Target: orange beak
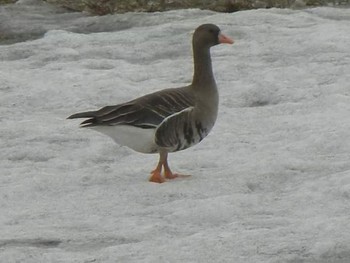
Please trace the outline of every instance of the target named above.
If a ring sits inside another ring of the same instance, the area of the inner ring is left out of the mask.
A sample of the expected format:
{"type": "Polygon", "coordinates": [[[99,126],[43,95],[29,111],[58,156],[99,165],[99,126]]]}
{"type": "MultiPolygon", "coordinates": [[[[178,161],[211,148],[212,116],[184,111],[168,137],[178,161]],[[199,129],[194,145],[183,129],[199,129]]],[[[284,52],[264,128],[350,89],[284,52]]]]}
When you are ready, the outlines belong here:
{"type": "Polygon", "coordinates": [[[219,33],[218,40],[219,38],[219,43],[223,43],[232,44],[235,42],[230,38],[221,33],[219,33]]]}

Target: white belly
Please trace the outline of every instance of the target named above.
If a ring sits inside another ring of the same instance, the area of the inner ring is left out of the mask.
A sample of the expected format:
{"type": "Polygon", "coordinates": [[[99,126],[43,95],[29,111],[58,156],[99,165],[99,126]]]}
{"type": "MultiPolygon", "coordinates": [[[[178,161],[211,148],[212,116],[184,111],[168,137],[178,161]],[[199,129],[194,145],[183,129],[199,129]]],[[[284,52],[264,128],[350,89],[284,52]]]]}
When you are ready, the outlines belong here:
{"type": "Polygon", "coordinates": [[[145,153],[153,153],[157,152],[157,146],[154,141],[154,137],[155,131],[154,129],[144,129],[126,125],[117,125],[113,126],[95,126],[90,128],[94,130],[104,134],[110,137],[118,144],[122,146],[126,146],[138,152],[145,153]]]}

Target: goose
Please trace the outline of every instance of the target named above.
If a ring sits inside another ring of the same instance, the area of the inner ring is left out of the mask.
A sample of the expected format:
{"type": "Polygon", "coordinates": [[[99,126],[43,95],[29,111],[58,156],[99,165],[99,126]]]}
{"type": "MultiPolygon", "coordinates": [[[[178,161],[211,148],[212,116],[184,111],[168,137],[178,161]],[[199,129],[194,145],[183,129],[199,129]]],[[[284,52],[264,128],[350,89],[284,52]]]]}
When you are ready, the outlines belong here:
{"type": "Polygon", "coordinates": [[[221,43],[234,44],[233,40],[222,33],[219,27],[213,24],[203,24],[198,27],[193,34],[192,43],[194,66],[194,71],[192,83],[183,87],[166,89],[142,96],[133,100],[113,106],[107,106],[95,111],[82,112],[71,115],[67,119],[86,118],[80,125],[80,127],[93,129],[112,138],[119,145],[126,146],[138,152],[145,153],[159,153],[159,159],[157,166],[150,174],[149,182],[162,183],[169,179],[173,179],[184,175],[173,173],[168,165],[168,154],[186,149],[199,143],[209,134],[217,118],[219,98],[218,91],[212,69],[210,48],[221,43]]]}

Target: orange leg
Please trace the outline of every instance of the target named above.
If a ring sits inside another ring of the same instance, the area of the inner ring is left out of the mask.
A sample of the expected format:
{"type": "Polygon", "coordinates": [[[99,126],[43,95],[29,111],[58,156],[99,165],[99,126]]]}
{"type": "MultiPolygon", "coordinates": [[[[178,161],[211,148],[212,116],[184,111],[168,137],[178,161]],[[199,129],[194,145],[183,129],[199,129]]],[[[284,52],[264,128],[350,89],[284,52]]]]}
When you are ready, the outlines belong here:
{"type": "Polygon", "coordinates": [[[173,179],[177,177],[178,177],[178,175],[173,173],[172,172],[170,169],[169,165],[168,164],[167,159],[165,159],[165,161],[163,163],[164,170],[164,174],[165,178],[169,179],[173,179]]]}
{"type": "MultiPolygon", "coordinates": [[[[174,173],[173,174],[168,164],[167,159],[166,157],[163,162],[164,172],[164,174],[165,178],[170,179],[174,179],[180,177],[188,177],[191,175],[186,175],[174,173]]],[[[166,156],[167,158],[167,154],[166,152],[166,156]]]]}
{"type": "Polygon", "coordinates": [[[161,173],[162,171],[162,163],[160,160],[157,166],[151,173],[151,177],[149,179],[150,182],[161,183],[162,183],[166,180],[162,177],[161,173]]]}
{"type": "Polygon", "coordinates": [[[158,164],[156,168],[151,172],[151,176],[149,180],[149,181],[158,183],[162,183],[165,182],[165,178],[170,179],[172,179],[176,177],[176,175],[173,175],[168,165],[167,159],[168,155],[169,154],[165,151],[160,151],[160,156],[158,164]],[[162,171],[162,167],[164,167],[164,178],[161,173],[162,171]]]}
{"type": "Polygon", "coordinates": [[[165,178],[168,179],[173,179],[179,177],[187,177],[190,175],[173,174],[168,164],[167,159],[168,153],[165,151],[161,151],[159,161],[157,167],[151,172],[151,176],[149,180],[151,182],[161,183],[165,182],[165,178]],[[164,176],[163,178],[161,173],[162,171],[162,167],[164,167],[164,176]]]}

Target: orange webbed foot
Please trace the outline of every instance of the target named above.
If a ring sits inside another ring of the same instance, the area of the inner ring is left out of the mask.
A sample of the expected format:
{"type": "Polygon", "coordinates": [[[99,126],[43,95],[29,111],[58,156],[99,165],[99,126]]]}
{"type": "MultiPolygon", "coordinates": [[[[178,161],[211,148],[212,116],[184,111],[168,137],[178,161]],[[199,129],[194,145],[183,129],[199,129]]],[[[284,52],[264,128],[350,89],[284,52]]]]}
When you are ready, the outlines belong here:
{"type": "Polygon", "coordinates": [[[158,183],[162,183],[166,181],[165,180],[161,174],[162,173],[158,170],[155,170],[151,172],[151,175],[149,179],[150,182],[158,183]]]}
{"type": "Polygon", "coordinates": [[[190,177],[190,175],[179,174],[177,173],[173,173],[169,170],[170,171],[165,170],[164,175],[164,176],[166,179],[170,179],[181,178],[190,177]]]}
{"type": "Polygon", "coordinates": [[[169,173],[165,173],[164,176],[166,179],[174,179],[178,177],[178,174],[169,173]]]}
{"type": "Polygon", "coordinates": [[[179,178],[188,177],[191,175],[186,175],[174,173],[173,174],[167,162],[166,162],[163,164],[164,168],[164,177],[167,179],[172,179],[179,178]]]}
{"type": "Polygon", "coordinates": [[[162,151],[161,153],[160,151],[160,158],[157,167],[151,172],[151,176],[149,179],[150,182],[161,183],[165,182],[167,178],[168,179],[172,179],[179,178],[188,177],[191,175],[185,175],[173,173],[172,172],[168,164],[167,159],[168,154],[166,151],[162,151]],[[162,175],[162,170],[164,167],[164,178],[162,175]]]}

